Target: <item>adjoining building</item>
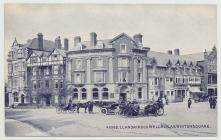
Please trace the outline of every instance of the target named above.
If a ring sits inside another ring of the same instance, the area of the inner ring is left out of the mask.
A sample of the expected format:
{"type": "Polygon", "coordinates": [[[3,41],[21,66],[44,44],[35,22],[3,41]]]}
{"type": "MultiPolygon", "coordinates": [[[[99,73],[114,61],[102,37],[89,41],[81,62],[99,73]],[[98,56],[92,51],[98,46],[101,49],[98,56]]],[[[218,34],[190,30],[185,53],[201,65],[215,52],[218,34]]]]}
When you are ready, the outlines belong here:
{"type": "Polygon", "coordinates": [[[196,60],[198,65],[199,66],[201,67],[203,74],[202,73],[202,78],[201,87],[204,92],[209,96],[217,96],[217,50],[215,44],[210,52],[209,50],[208,53],[205,49],[205,52],[191,54],[186,56],[196,60]]]}
{"type": "Polygon", "coordinates": [[[59,96],[62,100],[62,96],[60,96],[60,93],[64,93],[65,87],[64,83],[66,70],[65,69],[66,58],[65,51],[68,50],[68,41],[66,38],[64,41],[65,46],[66,47],[62,48],[60,37],[56,38],[55,42],[43,39],[43,34],[39,33],[36,38],[29,40],[24,44],[18,44],[16,38],[9,52],[8,59],[8,91],[10,100],[9,101],[9,105],[16,105],[20,103],[23,104],[27,103],[30,104],[36,104],[49,105],[53,104],[58,103],[59,96]]]}
{"type": "Polygon", "coordinates": [[[170,50],[166,53],[150,51],[146,55],[152,59],[148,65],[149,92],[149,95],[151,100],[157,100],[158,97],[162,97],[167,96],[168,100],[171,102],[178,102],[186,100],[190,97],[194,98],[199,94],[203,94],[203,92],[200,87],[201,85],[202,69],[198,66],[196,61],[192,58],[182,55],[180,55],[180,50],[175,48],[174,53],[170,50]]]}
{"type": "Polygon", "coordinates": [[[81,37],[77,36],[74,39],[75,50],[71,50],[67,52],[67,63],[66,67],[67,71],[67,84],[67,89],[68,99],[72,99],[74,101],[86,101],[90,100],[97,101],[116,101],[120,99],[120,98],[128,100],[147,101],[148,99],[148,90],[147,86],[148,84],[147,69],[146,65],[147,61],[147,53],[149,50],[149,48],[143,47],[142,40],[142,34],[137,34],[132,37],[134,38],[129,37],[127,34],[123,33],[111,39],[102,40],[98,40],[96,33],[92,32],[90,35],[90,41],[81,41],[81,37]]]}

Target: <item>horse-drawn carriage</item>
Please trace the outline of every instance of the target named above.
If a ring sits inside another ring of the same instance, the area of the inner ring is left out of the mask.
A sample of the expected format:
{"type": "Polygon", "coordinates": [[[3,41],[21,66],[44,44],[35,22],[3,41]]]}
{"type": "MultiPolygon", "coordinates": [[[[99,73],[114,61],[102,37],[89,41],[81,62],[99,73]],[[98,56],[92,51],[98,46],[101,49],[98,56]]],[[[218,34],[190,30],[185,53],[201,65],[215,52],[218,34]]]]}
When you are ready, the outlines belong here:
{"type": "Polygon", "coordinates": [[[93,108],[93,103],[91,102],[80,103],[79,101],[79,103],[75,103],[69,102],[68,105],[64,104],[61,104],[56,107],[56,111],[58,114],[63,113],[74,113],[76,111],[78,113],[79,113],[79,109],[82,108],[84,108],[84,112],[86,113],[88,108],[90,114],[92,110],[91,108],[93,108]]]}

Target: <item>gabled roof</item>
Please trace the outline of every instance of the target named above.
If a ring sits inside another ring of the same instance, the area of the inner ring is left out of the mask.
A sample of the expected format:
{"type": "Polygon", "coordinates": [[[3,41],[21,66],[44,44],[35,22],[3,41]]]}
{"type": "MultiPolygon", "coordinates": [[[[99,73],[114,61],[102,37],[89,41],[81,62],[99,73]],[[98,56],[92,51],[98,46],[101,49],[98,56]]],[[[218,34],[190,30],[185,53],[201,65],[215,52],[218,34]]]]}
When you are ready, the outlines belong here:
{"type": "Polygon", "coordinates": [[[120,34],[109,41],[109,43],[111,43],[119,38],[123,36],[125,36],[131,40],[135,43],[136,43],[131,37],[124,33],[122,33],[120,34]]]}
{"type": "Polygon", "coordinates": [[[153,58],[156,60],[156,65],[159,66],[163,67],[167,67],[168,62],[171,61],[172,66],[174,67],[178,61],[181,64],[179,65],[183,65],[183,64],[185,60],[188,66],[192,61],[194,65],[195,63],[196,65],[196,63],[195,59],[193,59],[190,57],[189,57],[182,55],[178,55],[170,54],[159,52],[153,51],[149,51],[147,54],[148,57],[153,58]]]}
{"type": "MultiPolygon", "coordinates": [[[[196,53],[184,55],[183,56],[192,58],[193,59],[196,61],[200,61],[204,60],[204,52],[199,52],[201,53],[196,53]]],[[[209,51],[208,53],[210,53],[209,51]]]]}
{"type": "MultiPolygon", "coordinates": [[[[53,51],[55,48],[55,43],[53,41],[45,40],[44,38],[43,43],[43,50],[41,51],[53,51]]],[[[33,50],[39,50],[38,46],[38,42],[37,38],[33,38],[33,39],[27,41],[27,43],[23,45],[26,47],[33,50]]]]}
{"type": "Polygon", "coordinates": [[[48,55],[51,55],[55,50],[61,55],[64,57],[66,57],[66,50],[55,48],[57,49],[55,49],[48,55]]]}

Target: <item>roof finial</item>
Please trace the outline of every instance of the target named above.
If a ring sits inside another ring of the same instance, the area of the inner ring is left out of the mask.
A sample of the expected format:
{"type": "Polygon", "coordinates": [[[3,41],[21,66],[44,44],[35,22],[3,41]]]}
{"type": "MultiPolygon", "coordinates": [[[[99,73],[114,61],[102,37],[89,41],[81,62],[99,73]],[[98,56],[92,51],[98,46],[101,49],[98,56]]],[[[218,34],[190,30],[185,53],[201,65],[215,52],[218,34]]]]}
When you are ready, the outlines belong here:
{"type": "Polygon", "coordinates": [[[16,37],[15,38],[13,43],[13,47],[15,45],[19,45],[18,44],[16,37]]]}

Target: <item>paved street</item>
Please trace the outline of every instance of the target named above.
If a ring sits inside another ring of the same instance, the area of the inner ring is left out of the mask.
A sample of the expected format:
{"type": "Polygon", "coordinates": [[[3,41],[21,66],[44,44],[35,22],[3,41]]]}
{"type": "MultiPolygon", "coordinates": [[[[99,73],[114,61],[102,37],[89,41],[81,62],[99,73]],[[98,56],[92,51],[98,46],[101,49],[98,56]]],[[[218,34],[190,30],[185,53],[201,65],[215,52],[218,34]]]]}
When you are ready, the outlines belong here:
{"type": "Polygon", "coordinates": [[[71,114],[57,114],[55,109],[6,109],[6,121],[5,125],[6,131],[6,136],[216,136],[217,130],[217,111],[209,109],[208,102],[204,103],[193,103],[191,109],[187,109],[187,103],[174,103],[169,105],[165,107],[166,115],[157,117],[151,116],[147,117],[142,116],[138,117],[129,118],[117,115],[107,115],[101,114],[99,109],[97,107],[94,114],[83,113],[83,108],[79,114],[75,113],[71,114]],[[177,125],[185,125],[192,126],[192,128],[182,127],[184,128],[177,128],[177,125]],[[171,126],[162,128],[161,126],[167,126],[171,126]],[[193,128],[194,127],[202,127],[200,128],[193,128]]]}

